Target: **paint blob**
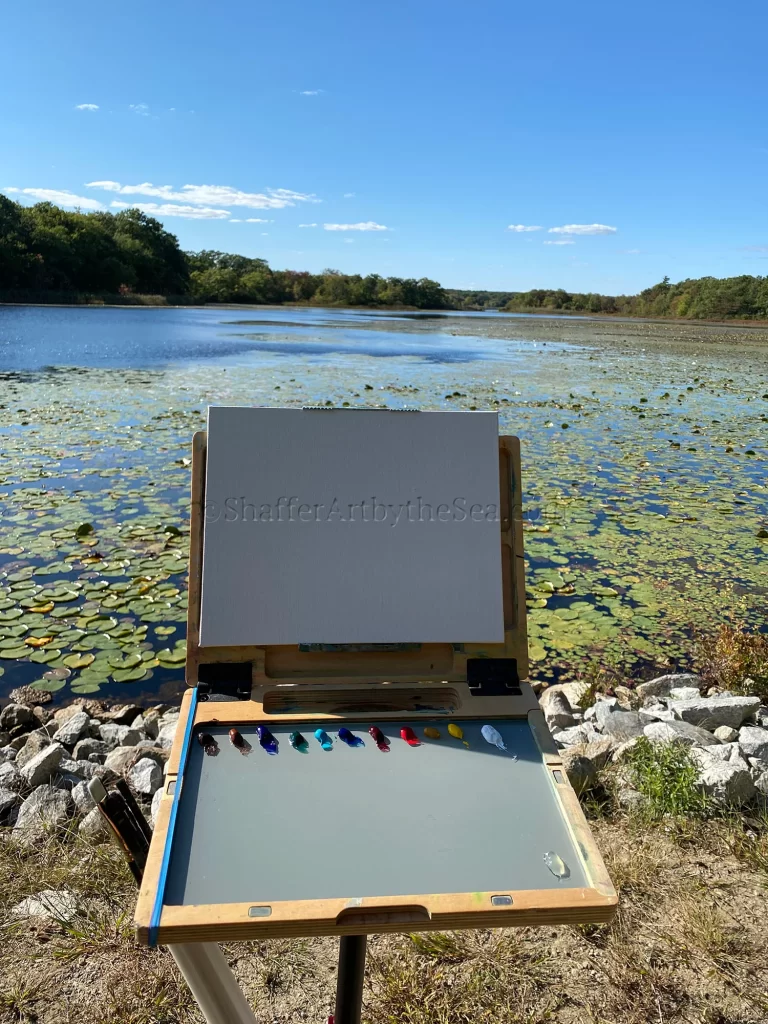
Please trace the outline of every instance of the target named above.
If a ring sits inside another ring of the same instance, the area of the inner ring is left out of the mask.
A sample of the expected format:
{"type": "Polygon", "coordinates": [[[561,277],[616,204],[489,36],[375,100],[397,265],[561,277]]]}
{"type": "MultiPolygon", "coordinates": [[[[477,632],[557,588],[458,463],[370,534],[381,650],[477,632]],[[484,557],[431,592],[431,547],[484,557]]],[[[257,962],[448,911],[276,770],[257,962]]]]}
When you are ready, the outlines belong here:
{"type": "Polygon", "coordinates": [[[278,745],[277,741],[266,726],[258,726],[257,731],[259,738],[260,745],[270,754],[277,754],[278,750],[278,745]]]}
{"type": "Polygon", "coordinates": [[[332,750],[333,743],[329,735],[322,728],[318,728],[315,732],[315,736],[322,746],[323,750],[329,751],[332,750]]]}
{"type": "Polygon", "coordinates": [[[432,739],[438,740],[442,737],[440,731],[436,728],[429,726],[424,728],[424,734],[427,738],[432,739]]]}
{"type": "Polygon", "coordinates": [[[206,754],[214,757],[218,750],[216,741],[213,736],[207,733],[198,733],[198,741],[204,749],[206,754]]]}
{"type": "Polygon", "coordinates": [[[250,749],[250,746],[239,731],[235,728],[231,728],[229,731],[229,738],[233,746],[239,750],[244,755],[248,753],[250,749]]]}
{"type": "Polygon", "coordinates": [[[306,753],[308,749],[308,744],[306,740],[300,732],[292,732],[289,737],[289,742],[293,748],[303,753],[306,753]]]}
{"type": "Polygon", "coordinates": [[[543,856],[543,860],[547,867],[554,876],[559,879],[570,877],[570,871],[567,865],[558,854],[552,851],[548,851],[543,856]]]}
{"type": "Polygon", "coordinates": [[[355,747],[363,745],[363,740],[359,737],[355,736],[347,727],[341,727],[338,731],[338,738],[350,746],[355,747]]]}
{"type": "Polygon", "coordinates": [[[417,746],[421,744],[411,727],[403,727],[400,731],[401,738],[407,742],[411,746],[417,746]]]}
{"type": "Polygon", "coordinates": [[[463,739],[463,730],[457,725],[453,723],[450,723],[447,728],[450,735],[455,738],[459,739],[463,739]]]}
{"type": "Polygon", "coordinates": [[[495,746],[499,749],[504,751],[507,749],[500,733],[493,726],[486,724],[481,728],[481,734],[488,743],[495,746]]]}
{"type": "Polygon", "coordinates": [[[389,743],[386,737],[383,733],[380,728],[376,726],[369,727],[369,733],[374,740],[379,750],[383,752],[389,752],[389,743]]]}

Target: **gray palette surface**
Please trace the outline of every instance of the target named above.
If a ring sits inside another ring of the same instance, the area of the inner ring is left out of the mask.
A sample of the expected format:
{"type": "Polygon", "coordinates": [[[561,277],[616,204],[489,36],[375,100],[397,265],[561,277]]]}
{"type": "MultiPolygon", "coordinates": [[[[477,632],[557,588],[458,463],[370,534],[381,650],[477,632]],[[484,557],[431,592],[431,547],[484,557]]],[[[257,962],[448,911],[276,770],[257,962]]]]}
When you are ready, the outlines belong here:
{"type": "Polygon", "coordinates": [[[489,745],[481,735],[482,722],[457,719],[469,747],[448,735],[447,720],[343,723],[365,744],[353,749],[338,738],[339,723],[268,726],[280,746],[275,756],[260,747],[255,727],[238,727],[253,749],[244,756],[229,742],[227,725],[196,727],[184,773],[164,901],[166,906],[473,892],[495,892],[589,886],[583,867],[557,801],[552,780],[526,720],[490,720],[505,740],[508,753],[489,745]],[[567,864],[569,875],[558,880],[543,859],[551,850],[567,864]],[[203,730],[218,740],[217,756],[206,755],[195,736],[203,730]],[[380,752],[367,729],[377,724],[390,741],[389,753],[380,752]],[[291,748],[288,734],[298,728],[308,741],[307,754],[291,748]],[[400,738],[400,728],[410,724],[422,744],[413,748],[400,738]],[[315,727],[326,728],[334,748],[325,752],[314,735],[315,727]],[[424,726],[439,728],[441,740],[425,739],[424,726]]]}

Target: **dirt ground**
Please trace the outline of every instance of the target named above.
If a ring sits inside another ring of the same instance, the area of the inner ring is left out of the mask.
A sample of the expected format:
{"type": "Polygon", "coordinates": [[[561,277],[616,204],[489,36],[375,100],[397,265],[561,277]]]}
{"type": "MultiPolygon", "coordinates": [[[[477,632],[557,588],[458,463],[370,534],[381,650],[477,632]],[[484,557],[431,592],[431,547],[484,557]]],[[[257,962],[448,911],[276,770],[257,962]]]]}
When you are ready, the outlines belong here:
{"type": "MultiPolygon", "coordinates": [[[[619,913],[611,925],[372,937],[369,942],[363,1019],[370,1024],[478,1024],[482,1022],[633,1024],[650,1021],[660,1024],[758,1024],[768,1021],[768,848],[761,823],[744,818],[664,827],[625,818],[593,820],[594,830],[621,899],[619,913]]],[[[187,1024],[203,1020],[167,952],[136,947],[130,926],[136,889],[118,851],[110,845],[89,846],[80,838],[55,838],[25,850],[6,834],[0,838],[0,1021],[46,1024],[187,1024]],[[9,911],[21,898],[47,888],[77,892],[86,912],[66,926],[37,918],[14,922],[9,911]]],[[[260,1022],[323,1022],[333,1009],[337,948],[335,939],[315,939],[227,945],[224,951],[260,1022]]]]}

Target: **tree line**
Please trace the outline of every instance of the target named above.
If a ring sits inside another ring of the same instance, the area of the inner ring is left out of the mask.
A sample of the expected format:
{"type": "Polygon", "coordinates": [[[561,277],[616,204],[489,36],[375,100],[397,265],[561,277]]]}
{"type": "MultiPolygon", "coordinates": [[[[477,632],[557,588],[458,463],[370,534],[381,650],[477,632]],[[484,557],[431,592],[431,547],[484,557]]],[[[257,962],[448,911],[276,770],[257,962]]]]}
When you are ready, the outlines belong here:
{"type": "Polygon", "coordinates": [[[570,293],[562,289],[552,290],[535,289],[531,291],[516,293],[503,308],[511,312],[551,312],[587,314],[609,314],[639,317],[654,317],[711,320],[742,319],[768,320],[768,277],[743,275],[736,277],[721,279],[711,277],[684,280],[673,285],[667,276],[661,282],[634,295],[609,296],[596,293],[570,293]]]}
{"type": "Polygon", "coordinates": [[[698,319],[768,319],[768,277],[743,276],[721,279],[710,277],[671,283],[669,277],[636,295],[615,296],[540,289],[525,292],[445,289],[432,279],[350,275],[329,268],[320,274],[271,268],[266,260],[212,251],[182,252],[176,236],[165,230],[160,222],[133,208],[118,213],[66,211],[48,202],[25,207],[0,194],[0,301],[92,301],[279,304],[300,303],[328,306],[402,306],[422,309],[501,310],[513,312],[600,314],[698,319]]]}
{"type": "Polygon", "coordinates": [[[409,306],[419,308],[446,308],[447,300],[440,284],[427,278],[417,280],[392,277],[347,275],[331,268],[319,274],[270,268],[266,260],[212,251],[182,252],[176,236],[165,230],[160,222],[133,208],[118,213],[66,211],[48,202],[26,207],[0,195],[0,296],[9,301],[84,300],[100,298],[125,302],[164,298],[180,302],[261,303],[303,302],[320,305],[359,306],[409,306]]]}

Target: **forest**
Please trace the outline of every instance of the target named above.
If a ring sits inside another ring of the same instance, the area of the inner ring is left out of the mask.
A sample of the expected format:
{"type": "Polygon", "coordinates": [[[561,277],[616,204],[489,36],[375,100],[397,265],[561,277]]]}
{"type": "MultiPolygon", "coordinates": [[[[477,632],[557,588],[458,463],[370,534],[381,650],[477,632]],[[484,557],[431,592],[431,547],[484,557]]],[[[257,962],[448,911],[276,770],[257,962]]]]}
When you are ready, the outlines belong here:
{"type": "Polygon", "coordinates": [[[448,306],[443,289],[436,281],[342,274],[330,268],[319,274],[288,270],[271,270],[266,260],[212,251],[184,253],[175,236],[164,229],[160,222],[132,208],[115,214],[70,212],[46,202],[27,207],[0,196],[0,301],[116,302],[167,301],[177,303],[304,303],[328,306],[402,306],[436,309],[448,306]]]}
{"type": "Polygon", "coordinates": [[[435,280],[345,274],[329,268],[316,275],[305,271],[271,269],[266,260],[213,251],[183,252],[176,237],[153,218],[133,208],[118,213],[66,211],[48,202],[25,207],[0,194],[0,302],[82,302],[203,304],[208,303],[276,304],[291,303],[327,306],[409,307],[418,309],[501,310],[511,312],[594,314],[711,320],[742,319],[768,320],[768,277],[743,276],[721,279],[710,277],[671,283],[668,277],[635,295],[608,296],[597,293],[571,293],[561,289],[536,289],[525,292],[445,289],[435,280]]]}
{"type": "Polygon", "coordinates": [[[609,296],[596,293],[570,293],[564,290],[533,290],[514,294],[503,308],[510,312],[549,312],[585,314],[613,314],[623,316],[697,319],[706,320],[749,319],[768,320],[768,277],[743,276],[721,279],[711,277],[684,280],[673,285],[667,276],[661,282],[634,295],[609,296]]]}

